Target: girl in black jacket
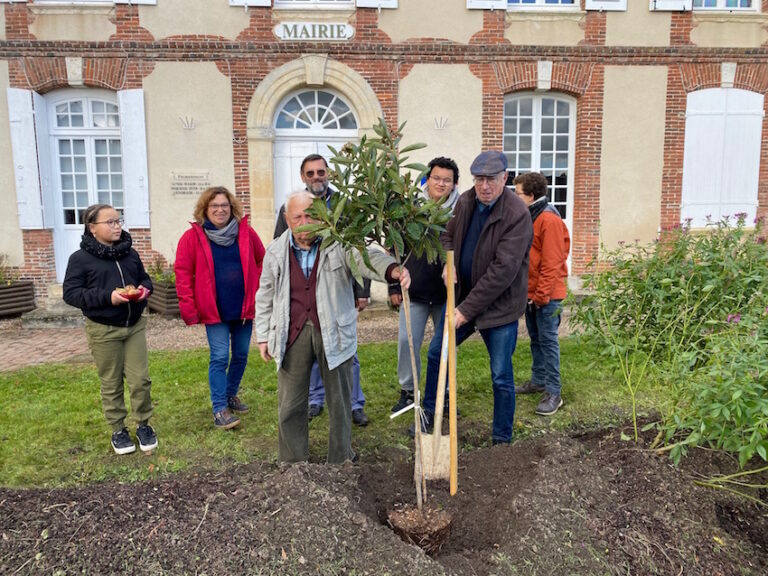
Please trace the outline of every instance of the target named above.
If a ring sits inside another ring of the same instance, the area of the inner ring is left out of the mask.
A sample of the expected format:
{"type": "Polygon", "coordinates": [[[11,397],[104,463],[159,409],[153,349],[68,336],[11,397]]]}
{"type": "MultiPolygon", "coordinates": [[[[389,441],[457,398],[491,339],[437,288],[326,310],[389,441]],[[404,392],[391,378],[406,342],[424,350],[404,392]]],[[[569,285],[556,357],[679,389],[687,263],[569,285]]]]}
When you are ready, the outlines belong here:
{"type": "Polygon", "coordinates": [[[124,401],[124,379],[129,387],[132,413],[138,424],[136,433],[141,451],[149,451],[157,447],[157,437],[148,422],[152,414],[146,335],[146,318],[141,316],[153,287],[138,254],[131,246],[132,240],[130,234],[122,229],[123,219],[113,207],[105,204],[95,204],[84,211],[84,232],[79,250],[70,256],[63,285],[63,299],[69,304],[81,309],[86,319],[86,335],[100,377],[102,405],[106,419],[112,428],[111,444],[117,455],[135,452],[136,447],[124,423],[127,413],[124,401]]]}

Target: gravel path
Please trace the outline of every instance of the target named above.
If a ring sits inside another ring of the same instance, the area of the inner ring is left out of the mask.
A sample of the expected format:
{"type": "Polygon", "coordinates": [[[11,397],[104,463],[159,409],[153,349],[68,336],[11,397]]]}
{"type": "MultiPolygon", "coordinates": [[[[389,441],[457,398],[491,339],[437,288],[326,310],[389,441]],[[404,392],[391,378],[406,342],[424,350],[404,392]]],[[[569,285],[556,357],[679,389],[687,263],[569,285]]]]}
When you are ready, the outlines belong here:
{"type": "MultiPolygon", "coordinates": [[[[0,320],[0,372],[14,370],[27,366],[53,362],[80,361],[90,361],[90,355],[83,327],[34,329],[24,328],[20,319],[0,320]]],[[[179,319],[169,319],[150,313],[147,337],[150,350],[179,350],[206,347],[207,341],[204,326],[187,326],[179,319]]],[[[358,339],[361,344],[376,342],[391,342],[397,340],[398,328],[398,314],[392,311],[377,310],[362,312],[358,322],[358,339]]],[[[568,308],[560,330],[561,336],[568,335],[568,308]]],[[[428,343],[432,336],[433,330],[430,322],[425,332],[424,342],[428,343]]],[[[524,323],[521,319],[519,337],[527,338],[524,323]]]]}

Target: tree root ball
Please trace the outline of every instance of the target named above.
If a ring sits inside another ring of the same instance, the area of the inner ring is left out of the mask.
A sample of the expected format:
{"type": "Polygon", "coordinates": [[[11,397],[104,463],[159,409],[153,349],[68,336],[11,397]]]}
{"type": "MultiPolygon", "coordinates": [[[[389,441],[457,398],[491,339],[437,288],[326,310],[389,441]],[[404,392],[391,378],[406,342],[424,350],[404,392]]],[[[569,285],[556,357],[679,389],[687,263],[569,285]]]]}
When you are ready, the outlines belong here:
{"type": "Polygon", "coordinates": [[[433,556],[438,553],[450,535],[452,518],[448,511],[423,506],[422,512],[414,505],[405,505],[388,512],[388,525],[405,541],[418,546],[424,550],[428,555],[433,556]]]}

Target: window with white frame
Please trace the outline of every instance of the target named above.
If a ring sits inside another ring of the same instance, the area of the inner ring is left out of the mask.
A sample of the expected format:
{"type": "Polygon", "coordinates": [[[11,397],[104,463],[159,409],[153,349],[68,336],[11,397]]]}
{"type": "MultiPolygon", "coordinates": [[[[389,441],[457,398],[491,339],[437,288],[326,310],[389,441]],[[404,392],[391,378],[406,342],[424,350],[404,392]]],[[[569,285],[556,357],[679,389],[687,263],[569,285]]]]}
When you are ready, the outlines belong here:
{"type": "Polygon", "coordinates": [[[124,209],[122,150],[120,134],[120,118],[117,104],[102,97],[80,97],[54,103],[49,109],[49,124],[52,141],[52,152],[55,186],[64,225],[81,225],[85,208],[94,203],[110,204],[118,210],[124,209]]]}
{"type": "Polygon", "coordinates": [[[708,221],[717,221],[727,216],[743,213],[747,214],[747,222],[752,222],[757,212],[761,141],[762,137],[764,95],[746,90],[727,88],[714,88],[692,92],[687,97],[681,206],[681,220],[690,219],[692,227],[705,227],[708,221]]]}
{"type": "Polygon", "coordinates": [[[579,0],[507,0],[507,4],[508,8],[513,10],[524,9],[571,9],[576,10],[580,9],[579,0]]]}
{"type": "Polygon", "coordinates": [[[730,11],[757,11],[757,0],[693,0],[693,6],[694,10],[730,11]]]}
{"type": "Polygon", "coordinates": [[[355,7],[355,0],[274,0],[274,8],[279,9],[302,9],[306,8],[313,9],[350,9],[355,7]]]}
{"type": "Polygon", "coordinates": [[[510,180],[520,174],[534,171],[543,173],[549,182],[549,200],[558,210],[567,223],[572,222],[573,170],[573,144],[575,136],[575,100],[564,95],[541,94],[513,94],[506,98],[504,108],[504,124],[503,151],[508,158],[510,180]]]}
{"type": "Polygon", "coordinates": [[[338,96],[326,90],[307,90],[290,97],[282,106],[276,118],[275,128],[279,130],[294,130],[298,131],[319,130],[357,130],[358,124],[353,112],[347,103],[338,96]]]}

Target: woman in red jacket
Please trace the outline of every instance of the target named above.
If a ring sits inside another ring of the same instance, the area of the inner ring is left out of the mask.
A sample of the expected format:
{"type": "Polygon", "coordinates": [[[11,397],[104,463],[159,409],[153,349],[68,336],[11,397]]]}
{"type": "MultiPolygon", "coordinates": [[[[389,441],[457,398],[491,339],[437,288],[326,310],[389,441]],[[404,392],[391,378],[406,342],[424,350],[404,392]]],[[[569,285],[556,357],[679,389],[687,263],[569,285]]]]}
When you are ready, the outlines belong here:
{"type": "Polygon", "coordinates": [[[205,325],[210,349],[209,382],[215,427],[229,430],[241,422],[232,412],[243,413],[250,409],[238,397],[239,386],[247,363],[255,311],[255,295],[258,289],[265,249],[258,235],[248,224],[240,203],[230,191],[217,185],[204,191],[197,202],[191,227],[180,239],[175,260],[176,287],[182,319],[189,325],[201,323],[205,325]]]}

